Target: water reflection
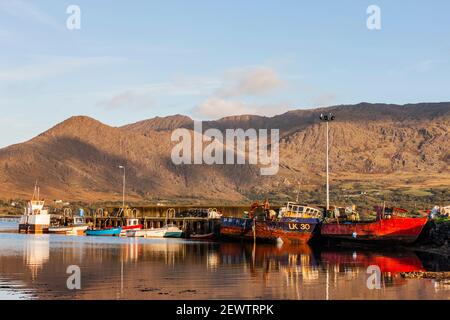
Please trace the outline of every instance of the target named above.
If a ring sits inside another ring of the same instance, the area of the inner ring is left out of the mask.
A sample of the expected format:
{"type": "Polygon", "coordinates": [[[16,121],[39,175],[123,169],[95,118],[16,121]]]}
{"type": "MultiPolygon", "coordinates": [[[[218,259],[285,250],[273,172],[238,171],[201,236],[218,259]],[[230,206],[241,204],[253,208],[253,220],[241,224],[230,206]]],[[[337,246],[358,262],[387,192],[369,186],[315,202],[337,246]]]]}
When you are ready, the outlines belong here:
{"type": "MultiPolygon", "coordinates": [[[[430,280],[402,279],[400,272],[429,270],[430,257],[422,258],[412,251],[383,252],[356,250],[341,250],[300,246],[278,246],[257,244],[192,242],[175,239],[162,240],[149,239],[68,237],[57,235],[34,236],[0,233],[0,280],[23,283],[24,288],[33,292],[37,298],[46,299],[220,299],[224,298],[243,299],[450,299],[450,291],[447,284],[430,280]],[[82,271],[82,290],[69,291],[66,286],[67,275],[66,270],[69,265],[79,265],[82,271]],[[381,290],[370,290],[367,286],[367,266],[376,265],[381,269],[381,290]]],[[[444,269],[449,267],[440,263],[439,268],[444,269]]]]}
{"type": "Polygon", "coordinates": [[[37,278],[38,271],[42,269],[44,264],[49,260],[50,250],[49,235],[32,235],[24,243],[24,264],[30,269],[32,278],[33,279],[37,278]]]}

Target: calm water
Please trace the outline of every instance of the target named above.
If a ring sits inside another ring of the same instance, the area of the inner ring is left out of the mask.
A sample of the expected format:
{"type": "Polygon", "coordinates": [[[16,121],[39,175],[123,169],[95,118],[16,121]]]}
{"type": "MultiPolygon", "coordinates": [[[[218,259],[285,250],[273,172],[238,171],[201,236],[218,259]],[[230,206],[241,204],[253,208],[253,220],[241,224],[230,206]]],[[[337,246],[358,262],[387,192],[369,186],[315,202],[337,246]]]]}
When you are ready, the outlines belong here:
{"type": "Polygon", "coordinates": [[[450,299],[450,283],[418,279],[403,279],[398,272],[420,270],[448,270],[447,261],[439,257],[410,251],[394,252],[380,252],[356,250],[313,248],[308,246],[244,245],[237,243],[207,243],[170,239],[148,239],[81,237],[71,237],[55,235],[23,235],[15,233],[17,222],[0,221],[0,299],[450,299]],[[81,269],[81,290],[69,290],[66,285],[67,277],[66,270],[69,265],[78,265],[81,269]],[[367,289],[368,265],[378,265],[382,272],[381,289],[367,289]]]}

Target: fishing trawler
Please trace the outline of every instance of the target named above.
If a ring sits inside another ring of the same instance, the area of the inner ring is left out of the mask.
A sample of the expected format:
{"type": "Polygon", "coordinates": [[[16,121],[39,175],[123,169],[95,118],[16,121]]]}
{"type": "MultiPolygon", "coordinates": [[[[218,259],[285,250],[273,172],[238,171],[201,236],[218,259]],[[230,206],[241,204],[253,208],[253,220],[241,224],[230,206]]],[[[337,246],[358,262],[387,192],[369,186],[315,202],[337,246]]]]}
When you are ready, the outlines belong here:
{"type": "Polygon", "coordinates": [[[221,219],[220,233],[222,237],[243,240],[250,240],[262,242],[275,242],[279,240],[289,243],[306,243],[316,234],[322,218],[322,212],[320,209],[307,205],[292,202],[288,202],[285,206],[281,208],[278,214],[273,210],[270,211],[267,199],[264,205],[260,205],[256,203],[253,204],[248,217],[238,218],[234,218],[226,217],[221,219]]]}
{"type": "MultiPolygon", "coordinates": [[[[244,211],[243,217],[221,217],[220,232],[220,237],[232,240],[255,241],[265,242],[274,240],[268,227],[267,220],[270,213],[267,206],[261,205],[257,202],[253,203],[249,212],[244,211]]],[[[271,209],[272,215],[277,213],[271,209]]]]}
{"type": "Polygon", "coordinates": [[[338,217],[331,221],[328,221],[321,226],[321,236],[325,238],[346,240],[362,242],[384,243],[387,242],[396,244],[401,243],[406,244],[410,244],[416,241],[428,221],[428,217],[410,217],[406,216],[407,210],[399,208],[387,208],[384,206],[375,206],[376,214],[376,221],[352,221],[345,218],[338,217]]]}
{"type": "Polygon", "coordinates": [[[47,233],[49,228],[50,222],[50,215],[48,214],[48,210],[44,209],[45,202],[39,198],[40,196],[40,190],[36,183],[32,198],[27,204],[24,210],[24,214],[21,216],[19,224],[19,233],[47,233]]]}
{"type": "Polygon", "coordinates": [[[270,238],[278,239],[288,243],[306,243],[311,240],[318,230],[318,225],[320,224],[323,217],[322,211],[318,208],[304,204],[301,204],[293,202],[288,202],[285,206],[280,209],[279,216],[268,222],[268,228],[270,232],[270,238]]]}

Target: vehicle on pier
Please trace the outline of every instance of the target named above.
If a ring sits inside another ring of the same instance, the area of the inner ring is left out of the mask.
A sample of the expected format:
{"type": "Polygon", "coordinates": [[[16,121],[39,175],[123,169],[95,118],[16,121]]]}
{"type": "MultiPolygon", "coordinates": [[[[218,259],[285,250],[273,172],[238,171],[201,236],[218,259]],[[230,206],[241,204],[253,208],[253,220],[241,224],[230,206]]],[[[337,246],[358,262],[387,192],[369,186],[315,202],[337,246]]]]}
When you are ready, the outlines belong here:
{"type": "Polygon", "coordinates": [[[400,208],[387,208],[383,206],[377,206],[375,209],[377,214],[375,221],[355,221],[344,219],[338,216],[331,219],[327,218],[321,229],[321,236],[330,239],[337,239],[364,242],[383,243],[387,242],[397,244],[410,244],[416,241],[428,220],[428,217],[418,217],[416,218],[407,216],[408,211],[400,208]]]}
{"type": "Polygon", "coordinates": [[[47,233],[50,225],[50,215],[48,214],[48,210],[44,209],[45,200],[40,200],[40,192],[39,188],[36,183],[32,198],[27,204],[24,210],[24,214],[21,216],[19,224],[19,233],[47,233]]]}

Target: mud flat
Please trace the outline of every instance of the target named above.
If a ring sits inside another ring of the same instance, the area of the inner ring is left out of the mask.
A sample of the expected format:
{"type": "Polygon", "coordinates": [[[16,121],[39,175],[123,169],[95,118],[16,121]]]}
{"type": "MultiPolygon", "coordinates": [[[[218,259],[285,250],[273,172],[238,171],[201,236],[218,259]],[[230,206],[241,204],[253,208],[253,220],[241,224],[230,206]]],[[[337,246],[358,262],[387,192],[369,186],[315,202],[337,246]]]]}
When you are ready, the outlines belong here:
{"type": "Polygon", "coordinates": [[[426,279],[445,280],[450,280],[450,272],[403,272],[399,274],[404,278],[417,279],[426,279]]]}

